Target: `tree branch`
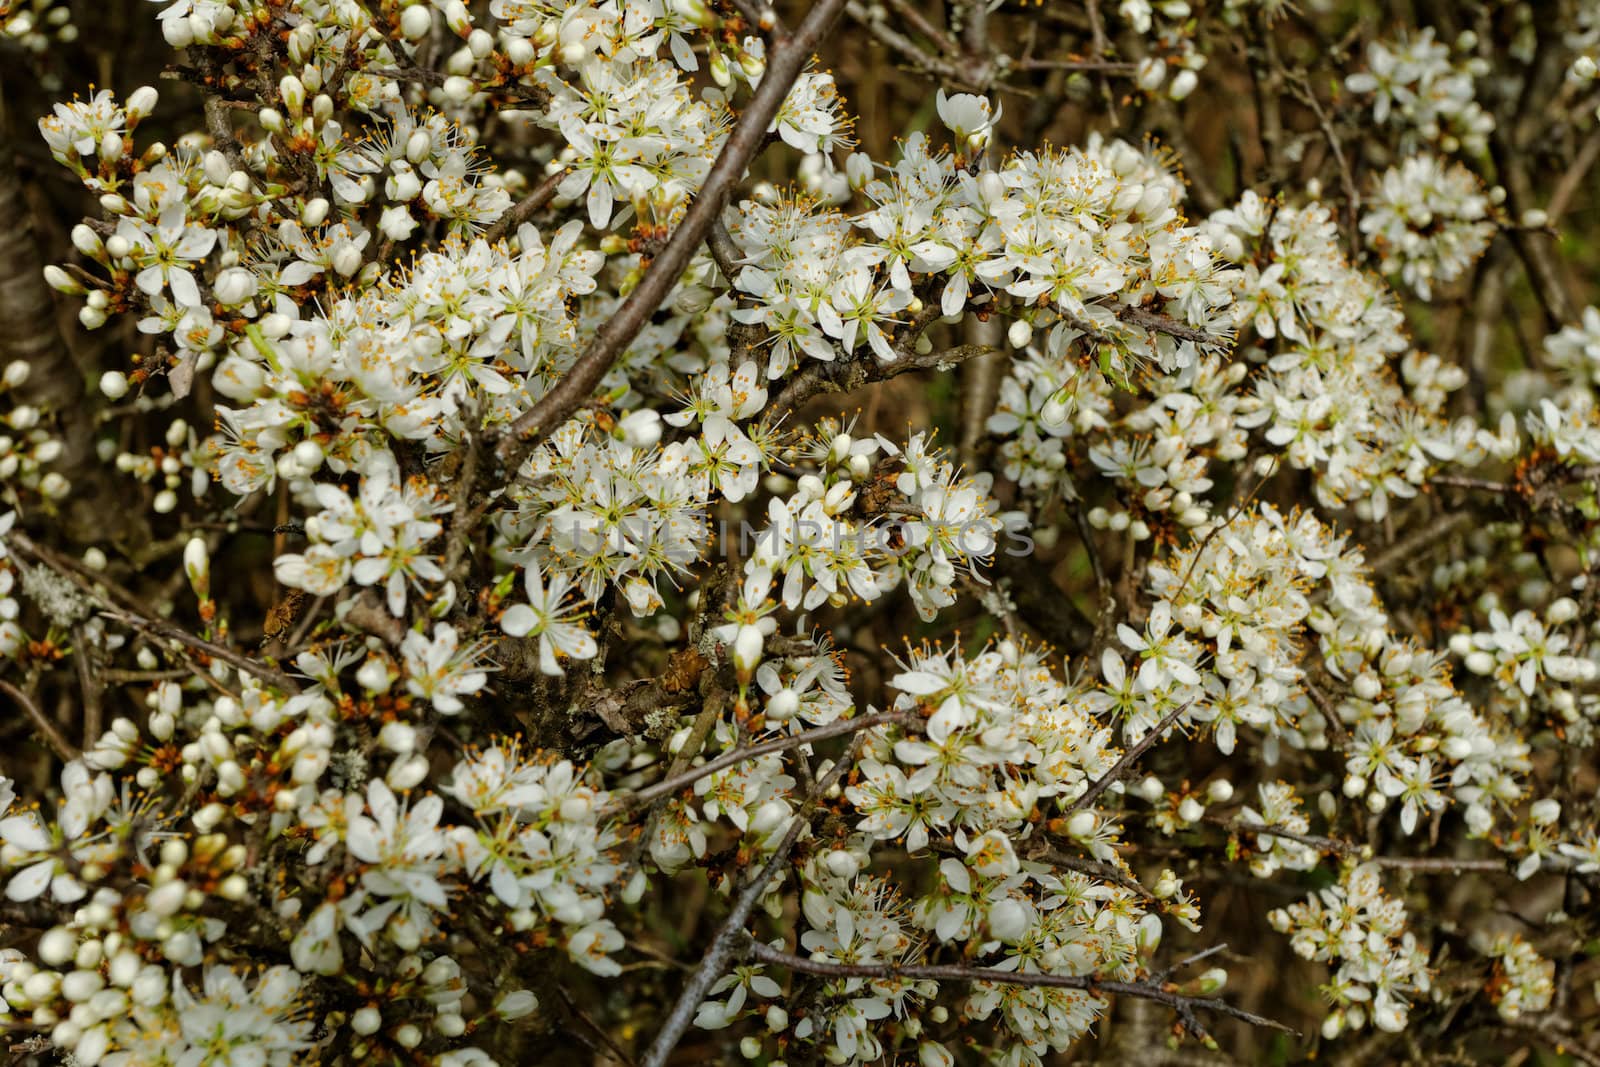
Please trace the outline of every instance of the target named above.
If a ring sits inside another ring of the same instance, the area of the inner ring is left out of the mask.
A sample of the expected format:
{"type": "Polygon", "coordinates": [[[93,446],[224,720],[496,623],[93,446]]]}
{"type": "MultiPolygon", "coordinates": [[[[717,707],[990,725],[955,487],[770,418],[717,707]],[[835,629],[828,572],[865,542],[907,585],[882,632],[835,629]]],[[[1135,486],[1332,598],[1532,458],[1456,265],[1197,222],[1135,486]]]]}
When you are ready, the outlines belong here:
{"type": "Polygon", "coordinates": [[[26,201],[22,180],[14,163],[15,144],[0,135],[0,327],[0,354],[26,361],[32,371],[26,391],[31,398],[70,415],[83,393],[83,383],[58,330],[52,292],[43,279],[43,264],[33,237],[32,211],[26,201]]]}
{"type": "Polygon", "coordinates": [[[520,201],[515,204],[482,234],[492,244],[499,240],[528,220],[554,197],[558,186],[568,172],[568,168],[563,167],[549,174],[520,201]]]}
{"type": "Polygon", "coordinates": [[[65,762],[70,762],[80,757],[81,753],[23,690],[7,680],[0,678],[0,693],[4,693],[24,712],[51,749],[65,762]]]}
{"type": "Polygon", "coordinates": [[[742,180],[750,161],[766,141],[767,129],[822,36],[843,6],[844,0],[818,0],[791,36],[776,39],[763,78],[679,226],[614,315],[601,326],[575,365],[555,387],[514,421],[495,450],[503,471],[513,473],[536,444],[563,423],[586,399],[669,294],[729,200],[736,184],[742,180]]]}
{"type": "Polygon", "coordinates": [[[1183,712],[1191,706],[1191,702],[1186,702],[1173,708],[1159,723],[1125,751],[1115,764],[1068,807],[1067,814],[1086,808],[1112,784],[1130,772],[1135,761],[1161,738],[1183,712]]]}
{"type": "Polygon", "coordinates": [[[999,350],[988,345],[970,344],[923,354],[908,353],[887,364],[870,355],[833,362],[812,362],[787,382],[784,387],[761,414],[761,424],[769,427],[777,424],[783,417],[814,397],[826,393],[849,392],[875,382],[884,381],[910,371],[956,365],[999,350]]]}
{"type": "Polygon", "coordinates": [[[695,783],[705,777],[769,753],[790,750],[811,743],[858,732],[878,726],[892,723],[906,725],[921,722],[917,716],[901,712],[887,712],[850,719],[842,720],[796,734],[784,736],[731,750],[707,762],[620,797],[604,814],[619,814],[626,810],[643,806],[695,783]]]}
{"type": "Polygon", "coordinates": [[[170,639],[231,665],[287,692],[298,693],[301,688],[292,678],[275,668],[250,658],[235,650],[193,635],[177,624],[154,617],[141,607],[135,597],[107,581],[103,576],[87,571],[81,565],[37,544],[25,535],[13,530],[7,537],[14,546],[68,579],[101,606],[102,614],[150,634],[170,639]],[[112,593],[110,597],[100,594],[96,585],[103,586],[112,593]]]}
{"type": "Polygon", "coordinates": [[[786,834],[767,861],[739,894],[731,911],[719,929],[702,963],[689,979],[657,1037],[640,1061],[640,1067],[663,1067],[689,1025],[710,987],[720,978],[742,942],[749,939],[745,927],[755,907],[788,857],[809,819],[810,811],[839,781],[858,753],[866,735],[858,733],[850,749],[815,786],[801,810],[794,814],[786,834]]]}
{"type": "Polygon", "coordinates": [[[786,952],[751,939],[747,947],[748,954],[759,962],[783,967],[796,972],[837,978],[896,979],[967,982],[987,982],[1006,985],[1076,989],[1088,992],[1130,996],[1166,1004],[1176,1009],[1192,1023],[1188,1015],[1196,1010],[1211,1012],[1252,1024],[1291,1034],[1298,1033],[1286,1025],[1219,1001],[1182,995],[1163,985],[1097,979],[1094,975],[1072,975],[1038,972],[1004,971],[977,966],[953,965],[846,964],[820,961],[786,952]]]}

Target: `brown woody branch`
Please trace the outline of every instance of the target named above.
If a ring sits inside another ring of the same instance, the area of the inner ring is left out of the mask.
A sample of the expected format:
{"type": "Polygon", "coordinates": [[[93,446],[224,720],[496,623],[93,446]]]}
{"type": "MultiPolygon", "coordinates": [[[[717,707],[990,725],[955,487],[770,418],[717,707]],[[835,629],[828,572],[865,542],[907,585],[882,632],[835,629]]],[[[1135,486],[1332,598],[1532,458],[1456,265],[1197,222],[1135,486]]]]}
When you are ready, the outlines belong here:
{"type": "Polygon", "coordinates": [[[0,678],[0,691],[21,709],[51,749],[66,763],[77,759],[81,754],[29,696],[23,690],[7,680],[0,678]]]}
{"type": "Polygon", "coordinates": [[[235,667],[287,692],[298,693],[301,687],[292,678],[275,668],[246,656],[235,650],[192,634],[177,624],[155,617],[142,607],[136,598],[80,564],[34,542],[24,534],[14,530],[7,537],[13,546],[65,577],[99,605],[106,616],[151,635],[171,640],[235,667]]]}
{"type": "Polygon", "coordinates": [[[1127,749],[1114,765],[1103,775],[1091,784],[1087,790],[1068,807],[1067,814],[1075,812],[1089,806],[1111,785],[1128,774],[1139,757],[1163,737],[1180,715],[1190,707],[1190,702],[1174,707],[1158,724],[1127,749]]]}
{"type": "Polygon", "coordinates": [[[850,719],[842,720],[809,730],[734,749],[705,763],[668,777],[651,785],[620,796],[605,814],[619,814],[623,811],[644,806],[660,798],[671,794],[715,773],[770,753],[790,750],[815,742],[860,732],[881,725],[892,724],[911,725],[920,721],[916,716],[899,712],[886,712],[850,719]]]}
{"type": "Polygon", "coordinates": [[[765,894],[795,845],[817,802],[835,786],[854,762],[866,735],[858,732],[849,752],[835,763],[811,791],[802,809],[794,814],[785,835],[769,858],[740,892],[729,914],[717,931],[703,961],[686,983],[659,1034],[640,1061],[640,1067],[664,1067],[711,986],[720,978],[748,935],[745,928],[756,905],[765,894]]]}
{"type": "Polygon", "coordinates": [[[504,472],[513,473],[536,444],[567,420],[585,401],[671,291],[725,207],[752,158],[767,141],[767,129],[815,48],[843,5],[843,0],[818,0],[791,35],[778,37],[772,45],[765,75],[730,135],[682,222],[615,314],[601,327],[575,365],[554,388],[514,421],[496,448],[496,456],[504,472]]]}
{"type": "Polygon", "coordinates": [[[1099,979],[1092,975],[1072,975],[1039,972],[1003,971],[978,966],[956,965],[847,964],[821,961],[793,954],[751,939],[747,947],[748,954],[760,962],[785,968],[795,972],[839,978],[926,980],[961,982],[985,982],[1008,985],[1075,989],[1093,993],[1129,996],[1165,1004],[1176,1009],[1192,1032],[1205,1033],[1193,1016],[1196,1011],[1211,1012],[1251,1024],[1293,1034],[1297,1032],[1286,1025],[1219,1001],[1183,995],[1166,984],[1130,982],[1099,979]]]}
{"type": "Polygon", "coordinates": [[[551,173],[522,199],[507,210],[505,214],[488,228],[483,235],[491,244],[500,240],[529,219],[555,196],[557,188],[569,171],[563,167],[551,173]]]}
{"type": "Polygon", "coordinates": [[[838,361],[812,363],[790,380],[762,413],[761,421],[764,426],[773,426],[793,410],[814,397],[826,393],[847,392],[915,370],[955,365],[999,350],[987,345],[969,344],[922,354],[908,353],[887,364],[870,355],[838,361]]]}

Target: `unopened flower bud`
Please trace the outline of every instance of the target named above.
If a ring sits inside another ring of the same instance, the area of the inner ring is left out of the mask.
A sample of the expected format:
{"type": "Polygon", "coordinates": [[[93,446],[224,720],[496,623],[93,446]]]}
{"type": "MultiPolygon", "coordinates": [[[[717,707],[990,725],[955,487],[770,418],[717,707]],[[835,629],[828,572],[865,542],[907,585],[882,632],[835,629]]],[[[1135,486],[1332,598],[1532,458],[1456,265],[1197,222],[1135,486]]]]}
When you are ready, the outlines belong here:
{"type": "Polygon", "coordinates": [[[213,284],[213,294],[217,302],[227,307],[240,305],[254,296],[258,289],[258,280],[253,272],[243,267],[233,267],[221,271],[213,284]]]}
{"type": "Polygon", "coordinates": [[[189,540],[185,546],[183,557],[184,569],[192,588],[201,599],[207,598],[209,587],[209,549],[204,537],[196,535],[189,540]]]}
{"type": "Polygon", "coordinates": [[[760,661],[764,643],[762,633],[756,626],[747,624],[740,627],[736,634],[732,651],[733,662],[742,679],[748,679],[760,661]]]}
{"type": "Polygon", "coordinates": [[[416,749],[416,730],[412,725],[398,721],[390,721],[383,726],[378,735],[378,743],[390,751],[399,754],[408,754],[416,749]]]}
{"type": "Polygon", "coordinates": [[[47,284],[52,289],[63,294],[76,296],[86,293],[85,287],[74,279],[64,270],[60,267],[52,264],[44,267],[43,276],[47,284]]]}
{"type": "Polygon", "coordinates": [[[144,899],[144,910],[152,914],[163,917],[175,914],[181,907],[188,888],[182,880],[173,880],[151,891],[144,899]]]}
{"type": "Polygon", "coordinates": [[[431,134],[426,129],[419,129],[412,133],[405,143],[405,157],[411,164],[420,164],[426,160],[432,152],[433,144],[431,134]]]}
{"type": "Polygon", "coordinates": [[[385,776],[385,782],[391,789],[402,791],[414,788],[426,778],[429,770],[428,759],[420,753],[413,754],[396,761],[385,776]]]}
{"type": "Polygon", "coordinates": [[[104,253],[104,244],[100,237],[90,226],[81,223],[74,226],[71,231],[71,239],[74,246],[83,254],[92,259],[98,260],[104,253]]]}
{"type": "Polygon", "coordinates": [[[297,465],[308,471],[315,471],[320,467],[324,459],[324,451],[319,443],[311,439],[306,439],[297,443],[292,451],[293,458],[297,465]]]}
{"type": "Polygon", "coordinates": [[[77,947],[77,936],[65,927],[57,926],[46,932],[40,939],[37,949],[39,960],[52,967],[58,967],[73,958],[77,947]]]}
{"type": "Polygon", "coordinates": [[[1228,974],[1225,969],[1218,967],[1209,969],[1183,987],[1184,995],[1195,996],[1213,996],[1227,986],[1228,974]]]}
{"type": "Polygon", "coordinates": [[[847,880],[853,877],[860,869],[860,864],[855,855],[846,849],[835,849],[828,852],[824,857],[824,862],[830,873],[843,880],[847,880]]]}
{"type": "Polygon", "coordinates": [[[1021,902],[1012,898],[1007,898],[998,902],[990,908],[987,919],[990,934],[997,940],[1007,943],[1015,943],[1025,936],[1031,924],[1030,909],[1021,902]]]}
{"type": "Polygon", "coordinates": [[[625,415],[617,424],[616,433],[619,438],[631,447],[644,449],[653,447],[661,438],[661,418],[656,410],[649,408],[642,408],[625,415]]]}
{"type": "Polygon", "coordinates": [[[1164,931],[1163,924],[1159,915],[1153,912],[1147,912],[1142,917],[1136,929],[1135,944],[1141,957],[1148,959],[1152,956],[1159,945],[1164,931]]]}
{"type": "Polygon", "coordinates": [[[159,98],[158,92],[153,86],[146,85],[138,88],[129,96],[125,108],[129,126],[135,125],[144,117],[152,112],[157,105],[159,98]]]}
{"type": "Polygon", "coordinates": [[[800,698],[794,689],[786,687],[779,690],[769,698],[765,707],[765,713],[768,719],[778,722],[788,721],[797,713],[800,703],[800,698]]]}
{"type": "Polygon", "coordinates": [[[720,48],[713,48],[710,53],[709,60],[709,71],[714,82],[721,88],[726,88],[732,83],[732,74],[730,65],[726,56],[720,48]]]}
{"type": "Polygon", "coordinates": [[[841,481],[830,487],[824,497],[823,504],[823,511],[830,516],[836,516],[848,509],[855,499],[855,492],[850,483],[841,481]]]}
{"type": "Polygon", "coordinates": [[[532,61],[537,53],[532,43],[525,38],[511,38],[504,45],[504,53],[514,67],[521,67],[532,61]]]}
{"type": "Polygon", "coordinates": [[[775,797],[766,801],[757,808],[750,821],[751,830],[760,835],[771,834],[787,823],[790,813],[788,805],[782,800],[775,797]]]}
{"type": "Polygon", "coordinates": [[[1561,597],[1551,603],[1546,613],[1547,621],[1552,625],[1562,625],[1571,621],[1576,618],[1579,612],[1578,604],[1571,597],[1561,597]]]}
{"type": "Polygon", "coordinates": [[[431,5],[427,0],[423,1],[405,9],[401,17],[401,30],[404,36],[411,40],[420,40],[432,30],[433,19],[431,5]]]}
{"type": "Polygon", "coordinates": [[[1159,88],[1166,79],[1166,66],[1162,59],[1154,57],[1146,57],[1138,63],[1135,73],[1135,82],[1140,89],[1146,92],[1152,92],[1159,88]]]}
{"type": "Polygon", "coordinates": [[[362,264],[362,251],[353,244],[345,244],[339,248],[333,257],[333,267],[338,274],[344,277],[350,277],[360,269],[362,264]]]}
{"type": "Polygon", "coordinates": [[[305,102],[306,90],[300,79],[292,75],[286,75],[280,80],[279,89],[279,94],[290,116],[298,119],[303,111],[305,102]]]}
{"type": "Polygon", "coordinates": [[[459,36],[466,36],[471,30],[471,16],[463,0],[447,0],[443,8],[446,23],[451,32],[459,36]]]}

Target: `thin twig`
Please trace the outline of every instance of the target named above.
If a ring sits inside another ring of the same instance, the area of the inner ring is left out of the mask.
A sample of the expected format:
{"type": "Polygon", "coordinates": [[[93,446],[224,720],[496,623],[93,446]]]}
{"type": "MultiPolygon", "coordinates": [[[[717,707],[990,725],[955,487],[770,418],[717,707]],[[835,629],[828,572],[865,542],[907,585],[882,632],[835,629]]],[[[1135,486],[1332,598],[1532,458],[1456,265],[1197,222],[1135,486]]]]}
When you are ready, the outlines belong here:
{"type": "Polygon", "coordinates": [[[0,691],[7,695],[28,717],[52,750],[65,762],[71,762],[81,755],[80,751],[68,741],[59,729],[24,691],[7,680],[0,678],[0,691]]]}
{"type": "Polygon", "coordinates": [[[1600,154],[1600,127],[1591,132],[1568,168],[1557,183],[1546,208],[1549,226],[1554,226],[1565,213],[1579,187],[1600,154]]]}
{"type": "Polygon", "coordinates": [[[740,260],[743,253],[727,229],[726,225],[719,219],[713,225],[707,235],[707,243],[718,268],[731,284],[740,272],[741,268],[740,260]]]}
{"type": "Polygon", "coordinates": [[[1148,331],[1165,334],[1182,340],[1186,340],[1205,347],[1225,347],[1229,338],[1211,334],[1181,322],[1167,315],[1136,306],[1123,306],[1116,309],[1118,317],[1124,321],[1142,327],[1148,331]]]}
{"type": "Polygon", "coordinates": [[[82,736],[84,746],[91,746],[99,739],[103,728],[103,703],[102,698],[103,684],[96,671],[97,648],[92,646],[84,627],[81,623],[73,627],[74,661],[79,682],[82,704],[82,736]]]}
{"type": "Polygon", "coordinates": [[[1151,982],[1160,983],[1164,982],[1174,974],[1179,972],[1196,963],[1225,951],[1228,947],[1227,943],[1218,943],[1175,962],[1164,969],[1151,975],[1151,982]]]}
{"type": "Polygon", "coordinates": [[[1169,1005],[1183,1012],[1202,1011],[1212,1012],[1252,1024],[1292,1034],[1298,1033],[1286,1025],[1216,1000],[1185,996],[1156,984],[1103,980],[1091,975],[1071,975],[1039,972],[1005,971],[977,966],[947,965],[843,964],[816,960],[787,952],[753,940],[748,946],[748,954],[760,962],[787,968],[792,971],[828,977],[850,978],[985,982],[1004,985],[1062,988],[1135,997],[1169,1005]]]}
{"type": "Polygon", "coordinates": [[[767,129],[812,52],[843,6],[844,0],[818,0],[791,36],[777,38],[770,50],[766,73],[725,143],[700,190],[676,230],[616,312],[596,332],[588,347],[558,384],[513,422],[495,452],[505,472],[514,472],[537,443],[565,422],[584,402],[672,290],[746,172],[749,162],[767,141],[767,129]]]}
{"type": "Polygon", "coordinates": [[[234,666],[290,693],[299,693],[301,686],[283,672],[252,659],[234,650],[191,634],[180,626],[150,615],[134,596],[78,562],[67,558],[34,542],[24,534],[14,531],[8,536],[12,545],[66,577],[101,605],[103,614],[148,633],[168,638],[234,666]],[[112,607],[114,601],[121,607],[112,607]]]}
{"type": "Polygon", "coordinates": [[[1028,855],[1033,860],[1107,881],[1127,890],[1149,902],[1157,902],[1159,898],[1137,881],[1110,864],[1097,860],[1071,856],[1055,849],[1047,848],[1028,855]]]}
{"type": "Polygon", "coordinates": [[[920,71],[969,88],[983,88],[972,83],[954,63],[926,51],[911,40],[886,24],[883,18],[866,5],[852,1],[846,5],[846,10],[852,19],[867,29],[868,33],[892,51],[897,52],[920,71]]]}
{"type": "Polygon", "coordinates": [[[242,170],[244,166],[241,147],[232,129],[227,104],[220,98],[211,94],[206,94],[203,107],[208,131],[217,149],[222,152],[232,170],[242,170]]]}
{"type": "Polygon", "coordinates": [[[1134,74],[1137,70],[1137,63],[1121,61],[1084,61],[1037,59],[1020,59],[1013,64],[1015,69],[1030,70],[1058,70],[1072,72],[1094,72],[1112,74],[1134,74]]]}
{"type": "Polygon", "coordinates": [[[968,344],[922,354],[906,352],[888,364],[869,354],[843,361],[810,363],[790,380],[761,413],[760,423],[770,428],[799,406],[814,397],[826,393],[847,392],[915,370],[953,366],[998,350],[988,345],[968,344]]]}
{"type": "Polygon", "coordinates": [[[712,774],[770,753],[791,750],[811,743],[862,731],[884,724],[911,724],[920,721],[916,716],[902,712],[885,712],[852,719],[842,720],[796,734],[783,736],[732,750],[704,763],[635,791],[622,794],[602,814],[607,815],[646,805],[661,797],[672,794],[712,774]]]}
{"type": "MultiPolygon", "coordinates": [[[[1293,831],[1271,824],[1256,824],[1238,820],[1208,819],[1204,820],[1233,831],[1284,838],[1324,852],[1345,856],[1388,869],[1444,873],[1467,871],[1490,873],[1507,873],[1515,867],[1515,861],[1510,859],[1464,859],[1449,857],[1413,857],[1372,855],[1366,847],[1350,841],[1293,831]]],[[[1541,870],[1561,871],[1570,868],[1570,862],[1564,857],[1549,856],[1541,862],[1541,870]]]]}
{"type": "Polygon", "coordinates": [[[1469,512],[1458,512],[1431,524],[1398,541],[1370,559],[1367,565],[1369,573],[1381,575],[1393,566],[1423,557],[1430,549],[1447,547],[1451,536],[1459,529],[1475,520],[1469,512]]]}
{"type": "Polygon", "coordinates": [[[108,609],[101,611],[105,616],[150,634],[172,640],[229,664],[242,672],[250,674],[286,692],[300,693],[300,685],[283,672],[252,659],[234,650],[191,634],[179,625],[159,619],[144,617],[125,610],[108,609]]]}
{"type": "Polygon", "coordinates": [[[1345,197],[1345,236],[1353,259],[1359,249],[1360,234],[1358,224],[1360,194],[1342,143],[1327,112],[1322,106],[1308,80],[1303,78],[1296,83],[1301,98],[1312,111],[1335,160],[1345,197]]]}
{"type": "Polygon", "coordinates": [[[943,53],[950,56],[958,56],[961,50],[955,42],[927,19],[917,7],[906,0],[887,0],[888,5],[894,9],[911,27],[924,36],[943,53]]]}
{"type": "Polygon", "coordinates": [[[1152,729],[1126,750],[1114,765],[1067,808],[1068,814],[1085,808],[1101,795],[1110,785],[1119,780],[1131,770],[1133,763],[1160,739],[1179,717],[1190,707],[1192,702],[1186,702],[1175,707],[1152,729]]]}
{"type": "Polygon", "coordinates": [[[749,940],[745,927],[754,909],[788,858],[817,801],[828,793],[853,763],[866,735],[858,733],[848,753],[835,764],[813,789],[802,809],[794,814],[787,832],[767,861],[740,892],[729,914],[717,932],[703,961],[686,983],[655,1040],[640,1061],[640,1067],[663,1067],[689,1025],[709,989],[723,974],[742,942],[749,940]]]}
{"type": "Polygon", "coordinates": [[[507,210],[500,218],[484,231],[483,237],[492,244],[501,239],[530,218],[554,197],[560,182],[567,176],[568,168],[563,167],[549,174],[520,201],[507,210]]]}
{"type": "Polygon", "coordinates": [[[1428,479],[1431,485],[1503,494],[1517,491],[1517,486],[1513,484],[1466,476],[1437,474],[1428,479]]]}

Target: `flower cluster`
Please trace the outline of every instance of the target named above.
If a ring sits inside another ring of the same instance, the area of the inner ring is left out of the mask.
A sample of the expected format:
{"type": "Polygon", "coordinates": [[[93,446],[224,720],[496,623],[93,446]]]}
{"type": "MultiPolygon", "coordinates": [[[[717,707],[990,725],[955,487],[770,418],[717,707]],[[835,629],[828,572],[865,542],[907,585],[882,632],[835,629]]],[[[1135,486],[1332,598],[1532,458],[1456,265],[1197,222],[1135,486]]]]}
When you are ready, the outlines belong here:
{"type": "Polygon", "coordinates": [[[1448,283],[1461,276],[1484,251],[1494,231],[1490,203],[1475,175],[1461,165],[1448,165],[1429,155],[1412,155],[1398,167],[1388,169],[1377,182],[1370,208],[1362,215],[1361,228],[1369,244],[1381,255],[1381,270],[1398,275],[1424,299],[1429,299],[1434,283],[1448,283]]]}
{"type": "Polygon", "coordinates": [[[1501,1018],[1514,1022],[1526,1014],[1538,1015],[1548,1009],[1555,992],[1553,962],[1545,959],[1519,936],[1502,934],[1488,947],[1487,954],[1497,960],[1496,975],[1488,987],[1488,994],[1501,1018]]]}
{"type": "Polygon", "coordinates": [[[1345,1030],[1362,1030],[1369,1020],[1377,1029],[1394,1032],[1404,1029],[1414,998],[1427,994],[1432,984],[1426,954],[1404,928],[1407,914],[1402,902],[1384,893],[1377,869],[1369,864],[1346,868],[1337,884],[1312,894],[1306,900],[1272,912],[1268,918],[1278,930],[1290,934],[1295,951],[1303,957],[1338,965],[1323,991],[1332,1008],[1322,1025],[1323,1036],[1331,1040],[1345,1030]]]}
{"type": "MultiPolygon", "coordinates": [[[[57,295],[100,344],[62,346],[53,316],[0,372],[0,698],[43,747],[0,776],[0,919],[0,1025],[80,1065],[565,1062],[568,1031],[620,1061],[665,1064],[693,1026],[712,1060],[1038,1067],[1110,1028],[1136,1059],[1145,1028],[1126,998],[1175,1010],[1174,1034],[1218,1047],[1215,1016],[1260,1026],[1302,1011],[1207,963],[1230,924],[1295,982],[1323,982],[1322,1041],[1359,1038],[1369,1059],[1410,1055],[1480,991],[1479,1017],[1581,1039],[1557,980],[1594,933],[1588,914],[1600,850],[1586,768],[1600,739],[1600,309],[1574,296],[1589,253],[1550,242],[1550,219],[1573,219],[1590,149],[1537,112],[1585,106],[1594,12],[1547,31],[1532,8],[1502,4],[1510,43],[1419,25],[1376,39],[1315,4],[1130,0],[1065,12],[820,1],[801,12],[698,0],[165,0],[153,17],[191,94],[101,90],[51,103],[38,132],[91,211],[67,226],[71,260],[0,275],[0,312],[57,295]],[[906,68],[874,82],[860,53],[828,70],[830,17],[850,18],[906,68]],[[936,80],[903,138],[850,111],[925,73],[936,80]],[[1286,907],[1210,909],[1204,888],[1244,873],[1286,907]],[[1240,134],[1217,175],[1199,112],[1223,101],[1240,134]],[[1460,917],[1490,893],[1520,912],[1529,941],[1460,917]],[[1564,164],[1548,196],[1524,158],[1531,129],[1564,164]],[[1079,110],[1098,132],[1049,143],[1079,110]],[[1237,94],[1226,38],[1258,91],[1237,94]]],[[[0,34],[46,57],[75,32],[59,4],[0,0],[0,34]]],[[[0,166],[0,212],[21,201],[0,166]]]]}
{"type": "Polygon", "coordinates": [[[1477,37],[1469,31],[1460,36],[1453,47],[1437,40],[1433,26],[1412,34],[1403,33],[1392,41],[1374,41],[1367,46],[1366,70],[1346,77],[1344,86],[1352,93],[1372,96],[1371,112],[1374,122],[1400,128],[1403,142],[1409,145],[1431,144],[1447,154],[1462,152],[1479,157],[1485,153],[1487,136],[1494,128],[1494,118],[1475,100],[1475,81],[1489,73],[1485,61],[1471,54],[1477,37]]]}

